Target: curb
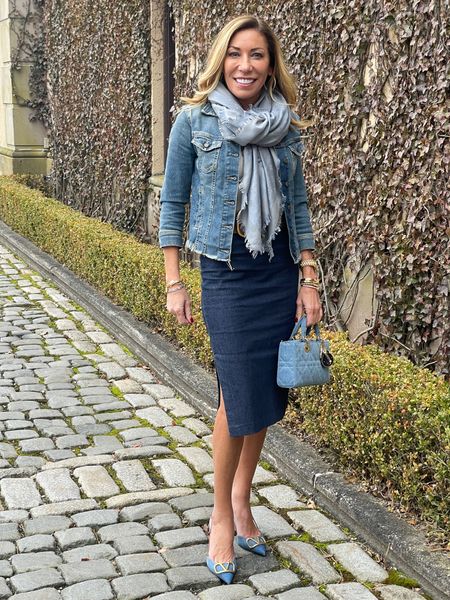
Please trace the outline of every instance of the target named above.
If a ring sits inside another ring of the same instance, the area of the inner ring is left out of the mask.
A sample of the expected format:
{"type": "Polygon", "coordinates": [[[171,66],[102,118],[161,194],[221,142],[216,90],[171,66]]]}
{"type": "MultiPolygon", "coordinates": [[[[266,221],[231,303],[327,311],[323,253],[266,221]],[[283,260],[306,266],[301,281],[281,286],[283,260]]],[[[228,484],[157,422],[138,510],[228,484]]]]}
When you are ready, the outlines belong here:
{"type": "MultiPolygon", "coordinates": [[[[263,453],[263,457],[274,465],[281,475],[291,484],[313,498],[319,507],[323,508],[333,517],[354,532],[375,551],[410,577],[414,578],[434,600],[450,600],[450,564],[444,552],[432,552],[426,548],[425,536],[415,531],[412,526],[390,512],[372,496],[358,490],[357,486],[346,482],[342,474],[333,470],[318,454],[313,447],[288,433],[277,424],[269,428],[263,453]]],[[[0,242],[23,259],[34,269],[54,283],[81,306],[92,314],[101,325],[108,329],[143,362],[149,363],[160,379],[173,388],[201,413],[212,419],[215,413],[216,379],[180,352],[160,335],[152,332],[150,328],[123,309],[115,305],[105,296],[25,238],[0,221],[0,242]]]]}

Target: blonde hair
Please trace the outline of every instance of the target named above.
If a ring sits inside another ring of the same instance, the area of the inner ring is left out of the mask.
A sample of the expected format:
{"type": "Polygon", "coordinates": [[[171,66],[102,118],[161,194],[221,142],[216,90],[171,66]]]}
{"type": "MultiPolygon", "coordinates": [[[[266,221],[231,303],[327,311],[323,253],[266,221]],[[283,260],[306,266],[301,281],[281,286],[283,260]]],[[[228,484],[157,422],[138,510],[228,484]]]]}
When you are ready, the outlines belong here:
{"type": "MultiPolygon", "coordinates": [[[[239,31],[247,29],[254,29],[263,34],[267,41],[272,72],[266,83],[269,95],[273,98],[274,91],[280,92],[293,111],[297,103],[297,90],[295,81],[286,66],[278,39],[268,24],[257,16],[243,15],[234,18],[225,25],[214,40],[209,52],[206,66],[198,79],[198,88],[192,97],[182,97],[181,100],[187,104],[197,106],[202,105],[207,101],[209,94],[218,86],[223,74],[223,67],[227,51],[232,37],[239,31]]],[[[292,118],[291,124],[301,129],[309,125],[310,121],[303,121],[292,118]]]]}

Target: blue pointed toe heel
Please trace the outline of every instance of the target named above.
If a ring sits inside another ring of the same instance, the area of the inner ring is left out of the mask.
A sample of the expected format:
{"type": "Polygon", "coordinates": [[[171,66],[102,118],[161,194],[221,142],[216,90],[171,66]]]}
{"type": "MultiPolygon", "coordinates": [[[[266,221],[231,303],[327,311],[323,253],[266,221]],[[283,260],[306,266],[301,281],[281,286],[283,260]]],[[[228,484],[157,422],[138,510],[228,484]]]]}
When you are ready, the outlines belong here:
{"type": "Polygon", "coordinates": [[[206,564],[210,572],[217,576],[223,582],[228,585],[231,584],[236,573],[236,565],[235,561],[231,561],[220,563],[221,562],[216,562],[212,559],[209,556],[206,561],[206,564]]]}
{"type": "Polygon", "coordinates": [[[244,549],[258,555],[262,556],[266,556],[267,550],[266,542],[265,538],[261,535],[247,538],[243,536],[238,535],[236,539],[239,546],[244,549]]]}
{"type": "MultiPolygon", "coordinates": [[[[266,556],[267,549],[266,541],[264,537],[260,532],[260,534],[252,537],[246,537],[238,535],[236,537],[237,544],[244,549],[260,556],[266,556]]],[[[258,529],[258,527],[255,520],[253,518],[253,523],[256,529],[258,529]]]]}
{"type": "MultiPolygon", "coordinates": [[[[228,585],[232,583],[237,569],[235,560],[220,562],[216,562],[208,556],[206,562],[207,567],[211,573],[215,575],[223,582],[228,585]]],[[[211,521],[210,519],[207,529],[208,534],[212,533],[211,532],[211,521]]]]}

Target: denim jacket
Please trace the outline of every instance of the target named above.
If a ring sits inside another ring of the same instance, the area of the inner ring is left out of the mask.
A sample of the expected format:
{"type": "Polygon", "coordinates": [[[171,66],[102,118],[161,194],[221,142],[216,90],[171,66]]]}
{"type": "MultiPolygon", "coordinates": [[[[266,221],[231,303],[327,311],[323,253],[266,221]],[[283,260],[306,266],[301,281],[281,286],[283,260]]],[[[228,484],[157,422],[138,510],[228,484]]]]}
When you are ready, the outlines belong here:
{"type": "MultiPolygon", "coordinates": [[[[230,260],[237,201],[240,146],[234,142],[225,140],[219,130],[218,119],[209,102],[202,106],[186,107],[178,114],[171,131],[163,187],[161,193],[161,207],[159,237],[160,246],[182,246],[183,229],[186,204],[190,202],[190,213],[186,247],[209,258],[224,261],[232,268],[230,260]]],[[[299,262],[301,250],[315,248],[301,163],[302,144],[298,129],[291,127],[281,142],[275,147],[280,161],[280,178],[282,186],[282,203],[288,228],[290,252],[295,263],[299,262]]]]}

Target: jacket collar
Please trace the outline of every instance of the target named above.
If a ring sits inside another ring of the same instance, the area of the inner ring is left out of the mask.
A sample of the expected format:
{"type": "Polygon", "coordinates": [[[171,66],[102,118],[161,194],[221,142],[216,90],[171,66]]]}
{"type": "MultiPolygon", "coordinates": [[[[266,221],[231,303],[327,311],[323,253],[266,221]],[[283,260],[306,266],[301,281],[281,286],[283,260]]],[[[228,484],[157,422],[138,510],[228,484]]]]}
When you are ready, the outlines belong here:
{"type": "Polygon", "coordinates": [[[203,106],[201,111],[202,113],[210,116],[217,116],[212,107],[211,103],[208,100],[203,106]]]}

